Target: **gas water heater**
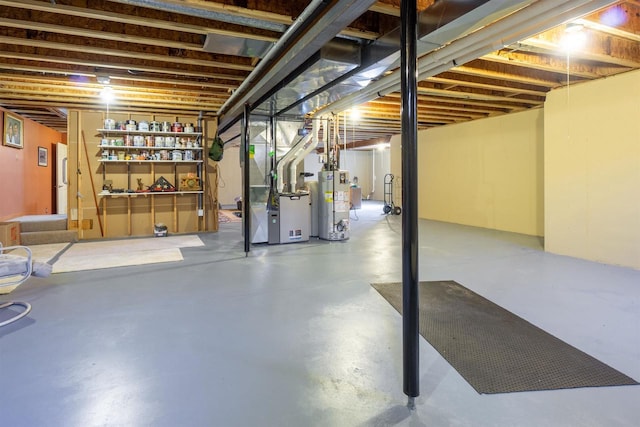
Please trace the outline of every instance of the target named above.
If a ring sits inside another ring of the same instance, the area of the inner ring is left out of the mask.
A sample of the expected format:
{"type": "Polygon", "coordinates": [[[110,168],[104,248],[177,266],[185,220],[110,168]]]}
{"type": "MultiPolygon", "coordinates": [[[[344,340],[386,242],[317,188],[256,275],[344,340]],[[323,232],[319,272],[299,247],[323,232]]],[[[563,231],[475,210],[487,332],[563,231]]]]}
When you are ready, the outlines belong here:
{"type": "Polygon", "coordinates": [[[318,173],[318,189],[316,197],[317,202],[316,207],[318,214],[318,237],[325,240],[345,240],[349,239],[350,191],[349,175],[348,171],[338,170],[323,170],[318,173]]]}

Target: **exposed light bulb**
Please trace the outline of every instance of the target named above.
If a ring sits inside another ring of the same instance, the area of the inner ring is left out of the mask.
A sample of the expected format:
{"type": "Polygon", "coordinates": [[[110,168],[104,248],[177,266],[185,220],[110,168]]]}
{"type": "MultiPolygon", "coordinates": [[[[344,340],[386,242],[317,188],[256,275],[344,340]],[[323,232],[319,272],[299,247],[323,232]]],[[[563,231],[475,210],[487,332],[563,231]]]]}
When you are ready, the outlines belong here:
{"type": "Polygon", "coordinates": [[[571,52],[582,49],[585,45],[587,40],[587,36],[582,25],[578,24],[568,24],[565,29],[565,33],[560,41],[560,45],[563,50],[567,52],[571,52]]]}
{"type": "Polygon", "coordinates": [[[113,90],[110,86],[105,86],[100,93],[100,96],[103,101],[108,104],[109,103],[113,101],[115,97],[113,90]]]}

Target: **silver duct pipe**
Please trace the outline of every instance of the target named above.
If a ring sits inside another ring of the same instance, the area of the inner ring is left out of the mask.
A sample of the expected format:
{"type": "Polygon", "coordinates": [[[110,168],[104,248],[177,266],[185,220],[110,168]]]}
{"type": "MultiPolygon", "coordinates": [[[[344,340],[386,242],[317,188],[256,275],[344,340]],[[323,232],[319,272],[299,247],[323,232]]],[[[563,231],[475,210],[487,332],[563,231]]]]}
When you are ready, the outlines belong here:
{"type": "MultiPolygon", "coordinates": [[[[312,130],[311,132],[312,138],[310,139],[304,144],[301,147],[295,155],[289,166],[289,178],[292,183],[297,183],[299,175],[297,172],[297,168],[300,163],[304,160],[307,155],[317,147],[318,136],[319,130],[319,125],[315,119],[312,123],[312,130]]],[[[295,185],[290,189],[294,191],[298,190],[295,185]]]]}
{"type": "Polygon", "coordinates": [[[243,96],[250,86],[254,85],[256,80],[274,60],[293,41],[292,38],[302,26],[307,24],[307,20],[316,13],[316,9],[320,7],[324,2],[324,0],[313,0],[304,10],[301,14],[286,31],[258,64],[250,74],[219,109],[218,114],[220,116],[226,112],[232,104],[240,105],[244,103],[249,96],[243,96]],[[243,95],[242,100],[239,98],[243,95]]]}
{"type": "MultiPolygon", "coordinates": [[[[376,40],[361,47],[360,53],[359,68],[351,71],[347,69],[340,71],[338,65],[331,67],[331,76],[325,74],[326,79],[319,78],[314,73],[314,67],[317,63],[312,65],[284,88],[278,92],[276,99],[271,98],[261,103],[279,114],[291,114],[302,117],[316,107],[346,96],[358,90],[372,80],[379,78],[385,71],[399,67],[400,49],[400,26],[382,36],[376,40]],[[300,98],[300,89],[294,82],[302,78],[305,82],[306,93],[300,98]],[[282,92],[295,93],[295,97],[282,97],[282,92]]],[[[419,36],[419,56],[440,47],[449,41],[497,19],[496,15],[504,16],[536,0],[440,0],[421,15],[422,21],[419,36]]]]}
{"type": "MultiPolygon", "coordinates": [[[[493,24],[478,30],[420,58],[418,62],[418,71],[420,79],[435,75],[525,38],[532,36],[576,17],[584,15],[613,3],[613,0],[565,0],[560,4],[553,0],[541,0],[541,1],[521,9],[493,24]]],[[[335,114],[347,109],[398,90],[400,82],[400,73],[396,72],[372,83],[361,91],[348,96],[323,108],[320,112],[325,114],[329,111],[335,114]]]]}
{"type": "Polygon", "coordinates": [[[285,176],[286,167],[295,157],[301,146],[303,146],[312,140],[312,133],[307,133],[302,139],[292,146],[290,150],[279,160],[276,167],[277,175],[277,192],[280,193],[284,191],[285,184],[289,185],[288,190],[293,192],[292,184],[295,184],[295,177],[285,176]]]}
{"type": "MultiPolygon", "coordinates": [[[[301,98],[297,96],[291,99],[291,104],[282,109],[283,99],[278,91],[277,101],[274,105],[278,114],[289,113],[303,117],[318,105],[323,105],[356,92],[362,87],[381,76],[388,70],[392,70],[400,66],[400,39],[401,27],[398,27],[373,42],[362,47],[361,53],[360,68],[351,72],[342,73],[338,78],[333,77],[323,86],[324,80],[315,78],[313,74],[308,75],[309,83],[305,86],[315,90],[301,98]]],[[[417,49],[419,57],[441,47],[452,40],[460,37],[501,18],[536,0],[440,0],[420,15],[422,22],[419,29],[417,49]]],[[[288,89],[298,89],[288,84],[288,89]]],[[[300,75],[307,75],[307,70],[300,75]]]]}
{"type": "Polygon", "coordinates": [[[220,125],[223,129],[234,121],[239,116],[242,106],[248,103],[257,102],[260,96],[264,96],[278,84],[285,77],[294,71],[319,49],[332,39],[342,30],[374,4],[376,0],[339,0],[318,19],[314,16],[321,5],[326,4],[328,0],[314,0],[267,54],[264,58],[218,111],[220,118],[220,125]],[[297,34],[299,29],[303,29],[311,24],[313,18],[313,26],[302,35],[297,34]],[[272,64],[274,58],[278,58],[278,63],[272,64]]]}
{"type": "Polygon", "coordinates": [[[138,7],[143,7],[191,16],[198,17],[256,28],[268,30],[282,33],[286,31],[287,27],[283,24],[278,24],[264,20],[260,20],[221,12],[217,12],[198,7],[168,3],[164,1],[154,0],[110,0],[115,3],[125,4],[138,7]]]}

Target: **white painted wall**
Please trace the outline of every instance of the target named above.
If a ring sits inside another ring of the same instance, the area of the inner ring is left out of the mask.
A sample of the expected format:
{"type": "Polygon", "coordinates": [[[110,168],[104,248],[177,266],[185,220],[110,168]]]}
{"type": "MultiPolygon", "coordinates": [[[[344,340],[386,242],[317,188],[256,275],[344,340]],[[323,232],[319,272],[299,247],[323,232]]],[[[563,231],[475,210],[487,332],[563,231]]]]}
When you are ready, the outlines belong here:
{"type": "Polygon", "coordinates": [[[318,159],[322,156],[313,151],[307,155],[303,161],[303,165],[305,173],[312,173],[313,175],[309,177],[305,178],[305,181],[317,181],[318,177],[317,173],[322,169],[323,163],[318,159]]]}
{"type": "Polygon", "coordinates": [[[377,149],[364,151],[358,150],[345,151],[341,152],[342,160],[342,167],[350,172],[351,177],[357,176],[359,184],[362,189],[362,195],[363,199],[378,200],[383,200],[383,183],[384,175],[390,172],[390,152],[388,148],[386,149],[377,149]]]}
{"type": "Polygon", "coordinates": [[[640,269],[640,72],[636,71],[553,91],[548,95],[545,105],[545,247],[549,252],[640,269]]]}
{"type": "Polygon", "coordinates": [[[218,164],[219,168],[218,191],[218,201],[222,206],[231,205],[236,206],[235,198],[241,196],[242,192],[242,174],[240,166],[240,150],[238,146],[232,146],[230,147],[225,147],[223,159],[218,164]]]}
{"type": "MultiPolygon", "coordinates": [[[[369,199],[382,201],[384,198],[384,176],[391,173],[391,151],[389,147],[384,149],[371,150],[372,162],[375,166],[375,179],[373,186],[374,191],[369,195],[369,199]]],[[[401,193],[399,193],[401,197],[401,193]]]]}
{"type": "Polygon", "coordinates": [[[402,151],[401,135],[393,135],[390,140],[390,173],[394,175],[394,178],[392,183],[393,189],[393,203],[397,206],[402,207],[402,156],[401,149],[402,151]]]}
{"type": "MultiPolygon", "coordinates": [[[[420,131],[418,137],[418,215],[423,218],[539,236],[543,235],[543,111],[539,109],[524,112],[420,131]]],[[[394,174],[400,177],[401,160],[400,137],[394,137],[392,142],[394,174]]]]}
{"type": "Polygon", "coordinates": [[[340,152],[341,163],[339,169],[347,170],[352,181],[354,177],[358,177],[358,184],[362,190],[362,194],[363,200],[373,189],[372,185],[373,181],[372,176],[372,159],[370,151],[362,151],[344,150],[340,152]]]}
{"type": "MultiPolygon", "coordinates": [[[[344,150],[340,152],[341,160],[340,168],[348,171],[352,180],[354,176],[358,176],[358,184],[362,190],[362,198],[366,200],[368,195],[370,200],[383,200],[383,176],[390,171],[390,156],[389,149],[379,150],[344,150]]],[[[322,167],[322,163],[318,163],[318,156],[315,152],[308,155],[304,161],[305,172],[309,172],[315,175],[306,179],[308,180],[317,180],[317,173],[322,167]]]]}

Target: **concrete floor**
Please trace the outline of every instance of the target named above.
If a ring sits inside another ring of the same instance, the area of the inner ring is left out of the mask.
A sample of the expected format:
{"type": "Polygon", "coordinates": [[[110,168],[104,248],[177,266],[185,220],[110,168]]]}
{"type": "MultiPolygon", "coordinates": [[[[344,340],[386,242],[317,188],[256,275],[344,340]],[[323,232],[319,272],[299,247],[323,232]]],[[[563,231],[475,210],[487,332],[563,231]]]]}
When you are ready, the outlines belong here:
{"type": "MultiPolygon", "coordinates": [[[[219,232],[200,235],[206,247],[183,249],[185,262],[51,275],[45,279],[33,278],[1,300],[23,300],[33,304],[31,315],[0,330],[0,426],[522,426],[638,426],[640,418],[640,386],[609,387],[487,395],[479,395],[426,341],[420,340],[421,390],[415,411],[408,411],[402,390],[401,317],[369,284],[373,282],[401,280],[400,216],[382,216],[382,205],[365,202],[348,242],[311,241],[305,244],[253,247],[249,257],[244,256],[239,224],[223,224],[219,232]]],[[[420,280],[453,279],[633,378],[640,381],[640,272],[544,253],[539,238],[422,220],[420,224],[420,280]]]]}

